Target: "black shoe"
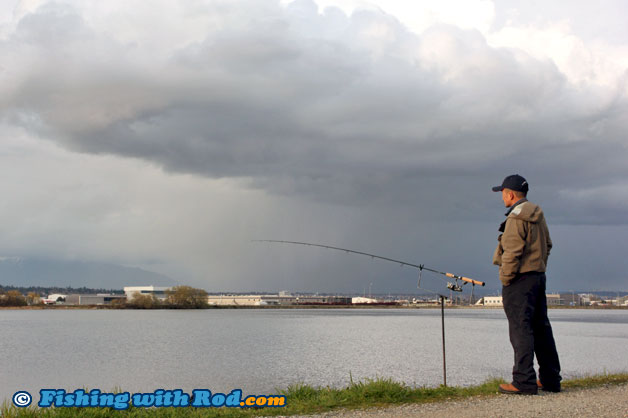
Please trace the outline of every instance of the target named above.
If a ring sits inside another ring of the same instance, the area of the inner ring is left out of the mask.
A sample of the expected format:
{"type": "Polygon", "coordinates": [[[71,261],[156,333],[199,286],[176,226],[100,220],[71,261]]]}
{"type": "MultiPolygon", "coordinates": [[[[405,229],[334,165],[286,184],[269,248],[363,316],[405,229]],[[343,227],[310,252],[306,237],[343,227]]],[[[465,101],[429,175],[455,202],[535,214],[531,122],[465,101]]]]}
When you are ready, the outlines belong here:
{"type": "Polygon", "coordinates": [[[552,392],[555,393],[561,392],[561,389],[560,384],[557,386],[545,386],[539,381],[541,380],[537,380],[537,387],[541,390],[548,392],[552,392]]]}
{"type": "Polygon", "coordinates": [[[506,394],[528,395],[535,395],[538,393],[535,391],[522,391],[517,388],[512,384],[500,384],[499,387],[499,392],[506,394]]]}

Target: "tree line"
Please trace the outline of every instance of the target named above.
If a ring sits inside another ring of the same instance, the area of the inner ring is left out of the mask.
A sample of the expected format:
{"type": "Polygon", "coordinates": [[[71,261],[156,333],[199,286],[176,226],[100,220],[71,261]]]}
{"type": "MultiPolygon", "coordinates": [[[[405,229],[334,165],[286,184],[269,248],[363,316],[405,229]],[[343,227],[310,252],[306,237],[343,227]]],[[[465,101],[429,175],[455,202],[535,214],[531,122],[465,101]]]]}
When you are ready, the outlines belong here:
{"type": "Polygon", "coordinates": [[[39,303],[40,299],[39,295],[33,292],[29,293],[26,297],[18,290],[10,290],[8,291],[0,291],[0,306],[25,306],[31,304],[35,304],[39,303]]]}
{"type": "MultiPolygon", "coordinates": [[[[113,308],[148,309],[196,309],[209,307],[207,300],[207,293],[205,290],[193,288],[189,286],[177,286],[165,291],[167,297],[163,300],[152,294],[144,294],[136,293],[133,297],[128,300],[122,299],[116,299],[109,305],[113,308]]],[[[17,307],[22,306],[42,304],[41,296],[34,292],[29,292],[25,297],[19,290],[10,290],[6,291],[0,289],[0,306],[12,306],[17,307]]]]}
{"type": "Polygon", "coordinates": [[[111,303],[114,306],[138,309],[196,309],[209,307],[207,300],[207,293],[205,290],[193,288],[189,286],[177,286],[165,291],[166,299],[162,300],[153,294],[143,294],[137,293],[129,300],[117,300],[111,303]]]}
{"type": "Polygon", "coordinates": [[[56,294],[94,294],[101,293],[122,294],[125,292],[121,289],[113,289],[95,288],[79,287],[75,288],[70,286],[66,287],[52,286],[22,286],[0,285],[0,294],[6,294],[7,291],[14,290],[18,291],[22,294],[25,295],[31,292],[41,295],[56,294]]]}

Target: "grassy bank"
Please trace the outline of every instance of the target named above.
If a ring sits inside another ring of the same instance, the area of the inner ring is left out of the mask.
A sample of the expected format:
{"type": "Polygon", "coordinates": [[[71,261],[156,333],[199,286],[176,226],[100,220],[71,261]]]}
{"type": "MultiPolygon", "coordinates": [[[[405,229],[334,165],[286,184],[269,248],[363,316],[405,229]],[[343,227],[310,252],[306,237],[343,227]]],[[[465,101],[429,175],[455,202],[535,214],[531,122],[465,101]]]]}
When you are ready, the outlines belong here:
{"type": "MultiPolygon", "coordinates": [[[[498,385],[504,381],[497,379],[488,381],[480,385],[468,387],[441,387],[433,388],[423,387],[415,388],[387,379],[377,379],[352,384],[343,389],[327,388],[316,388],[305,385],[296,385],[277,393],[286,396],[286,407],[280,408],[241,409],[237,408],[157,408],[150,409],[134,408],[124,411],[118,411],[108,408],[37,408],[33,406],[26,408],[17,408],[6,402],[0,407],[0,417],[94,417],[120,416],[131,417],[242,417],[311,414],[320,413],[340,408],[362,408],[378,406],[391,406],[397,404],[435,402],[466,398],[474,396],[506,396],[497,394],[498,385]]],[[[589,376],[563,381],[563,389],[576,389],[628,383],[628,373],[589,376]]],[[[34,404],[38,399],[38,394],[34,395],[34,404]]]]}

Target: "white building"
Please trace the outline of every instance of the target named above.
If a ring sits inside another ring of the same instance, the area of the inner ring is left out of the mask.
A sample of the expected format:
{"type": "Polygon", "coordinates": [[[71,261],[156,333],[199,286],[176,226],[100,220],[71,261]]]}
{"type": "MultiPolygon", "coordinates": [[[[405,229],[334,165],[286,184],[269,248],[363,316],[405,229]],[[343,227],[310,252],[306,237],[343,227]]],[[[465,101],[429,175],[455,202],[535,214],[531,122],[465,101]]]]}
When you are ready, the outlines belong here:
{"type": "Polygon", "coordinates": [[[493,306],[498,307],[503,306],[503,297],[501,296],[486,296],[477,301],[475,305],[486,306],[493,306]]]}
{"type": "Polygon", "coordinates": [[[253,295],[236,295],[232,294],[210,295],[207,296],[207,301],[209,305],[215,305],[219,306],[223,305],[238,306],[258,306],[281,305],[347,305],[351,303],[351,299],[346,297],[338,296],[298,296],[290,295],[283,291],[281,294],[253,295]]]}
{"type": "Polygon", "coordinates": [[[62,304],[65,302],[67,295],[61,294],[51,294],[46,298],[42,298],[42,303],[47,304],[55,304],[57,303],[62,304]]]}
{"type": "Polygon", "coordinates": [[[255,306],[266,305],[264,298],[270,296],[266,295],[207,295],[207,302],[209,305],[226,306],[226,305],[233,306],[255,306]]]}
{"type": "Polygon", "coordinates": [[[378,299],[363,297],[353,297],[351,303],[354,304],[370,304],[379,302],[376,300],[378,299]]]}
{"type": "Polygon", "coordinates": [[[152,295],[156,296],[159,300],[165,300],[167,297],[166,291],[171,289],[171,287],[144,286],[143,286],[129,286],[123,288],[128,301],[130,301],[134,298],[136,294],[148,295],[152,295]]]}

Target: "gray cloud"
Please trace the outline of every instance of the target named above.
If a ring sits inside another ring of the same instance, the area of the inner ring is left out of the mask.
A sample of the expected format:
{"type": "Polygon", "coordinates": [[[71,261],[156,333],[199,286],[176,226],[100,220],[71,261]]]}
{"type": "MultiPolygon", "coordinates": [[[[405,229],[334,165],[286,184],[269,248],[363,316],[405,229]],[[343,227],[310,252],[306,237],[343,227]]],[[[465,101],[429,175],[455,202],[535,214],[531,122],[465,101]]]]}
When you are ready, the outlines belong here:
{"type": "MultiPolygon", "coordinates": [[[[217,177],[251,177],[251,184],[276,193],[295,194],[351,205],[380,199],[418,205],[409,195],[443,197],[432,185],[442,186],[473,200],[472,187],[491,184],[515,168],[533,177],[532,184],[560,190],[613,185],[625,176],[626,85],[609,88],[570,85],[551,61],[539,61],[519,51],[489,47],[480,32],[461,30],[451,26],[436,26],[419,35],[409,32],[391,16],[375,11],[360,11],[349,17],[334,8],[319,14],[313,4],[302,0],[284,8],[265,1],[253,8],[246,2],[223,4],[221,9],[205,10],[230,23],[217,28],[208,27],[205,40],[152,56],[135,45],[115,41],[94,30],[69,6],[47,5],[21,19],[13,36],[1,46],[22,67],[9,78],[14,86],[5,97],[4,113],[38,129],[73,150],[143,158],[160,164],[168,170],[217,177]]],[[[617,207],[609,208],[594,222],[621,222],[628,202],[622,201],[617,207]]],[[[581,194],[574,201],[591,210],[597,202],[581,194]]],[[[562,216],[561,222],[590,222],[586,216],[562,216]]],[[[462,216],[482,217],[474,212],[462,216]]]]}
{"type": "MultiPolygon", "coordinates": [[[[314,256],[303,263],[282,259],[290,273],[280,272],[266,250],[241,248],[251,238],[309,238],[336,244],[369,243],[359,248],[465,270],[465,274],[483,276],[495,273],[483,256],[492,251],[494,227],[502,213],[499,198],[488,189],[514,171],[526,175],[532,186],[532,199],[541,202],[553,225],[608,224],[625,228],[628,194],[623,183],[627,175],[625,133],[628,123],[626,75],[608,84],[572,83],[551,60],[535,58],[518,49],[492,48],[480,32],[439,24],[420,34],[410,32],[393,17],[377,10],[359,11],[349,17],[333,7],[320,13],[312,2],[304,0],[283,7],[272,1],[238,1],[195,3],[180,16],[179,30],[201,19],[205,26],[187,41],[171,26],[154,29],[154,40],[103,29],[71,5],[47,4],[22,18],[1,42],[0,107],[2,122],[80,153],[128,157],[159,166],[169,173],[188,173],[201,178],[233,178],[264,195],[265,221],[251,203],[238,201],[222,226],[203,221],[201,230],[187,224],[174,234],[184,247],[141,244],[155,219],[172,222],[170,215],[130,216],[129,229],[138,233],[123,251],[142,259],[152,252],[172,255],[168,262],[188,265],[198,277],[210,273],[221,277],[211,280],[225,289],[252,288],[246,277],[286,288],[318,290],[307,278],[319,275],[318,288],[352,289],[372,272],[341,261],[328,263],[314,256]],[[245,253],[265,272],[256,277],[243,261],[235,266],[222,260],[245,253]],[[204,255],[207,230],[221,243],[209,245],[214,255],[204,255]],[[350,279],[337,284],[331,271],[350,271],[350,279]],[[297,268],[303,279],[289,278],[297,268]],[[229,231],[236,224],[240,229],[232,237],[229,231]]],[[[78,212],[101,212],[97,230],[105,232],[119,204],[96,192],[86,196],[84,206],[71,206],[78,212]]],[[[213,203],[205,196],[201,209],[177,208],[161,200],[147,201],[199,217],[213,203]]],[[[624,267],[617,261],[607,273],[616,284],[624,267]]],[[[566,276],[576,271],[565,252],[560,271],[566,276]]],[[[578,234],[570,229],[560,229],[556,238],[574,239],[578,234]]],[[[205,189],[197,178],[190,201],[205,189]]],[[[167,187],[170,194],[185,182],[179,178],[167,187]]],[[[96,246],[90,254],[117,252],[96,246]]],[[[176,229],[171,227],[156,235],[163,239],[176,229]]],[[[604,241],[606,233],[582,233],[604,241]]],[[[404,275],[397,288],[407,288],[404,275]]],[[[128,192],[112,199],[130,199],[128,192]]]]}

